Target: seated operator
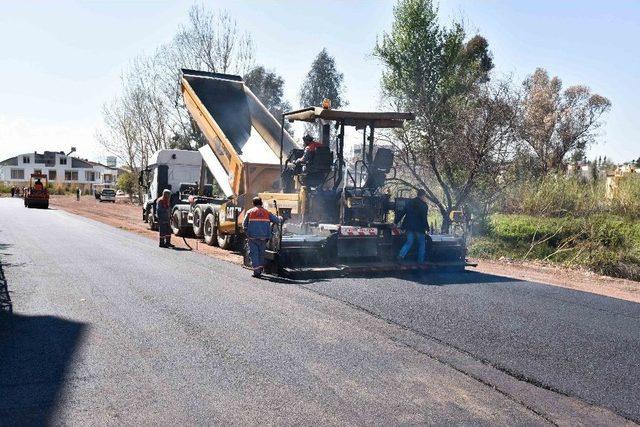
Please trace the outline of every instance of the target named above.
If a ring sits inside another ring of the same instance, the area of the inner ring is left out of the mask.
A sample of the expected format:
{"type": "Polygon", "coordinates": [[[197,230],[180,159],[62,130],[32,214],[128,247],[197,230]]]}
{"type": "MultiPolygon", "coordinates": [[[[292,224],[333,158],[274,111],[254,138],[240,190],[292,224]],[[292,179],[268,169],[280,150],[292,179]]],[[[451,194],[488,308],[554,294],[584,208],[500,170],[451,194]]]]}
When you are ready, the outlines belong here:
{"type": "Polygon", "coordinates": [[[307,133],[303,138],[303,142],[305,147],[303,156],[298,159],[294,162],[296,165],[303,164],[307,164],[313,157],[317,148],[321,147],[322,143],[318,141],[314,141],[313,137],[307,133]]]}
{"type": "Polygon", "coordinates": [[[44,187],[40,179],[37,179],[34,185],[34,189],[37,191],[42,191],[44,187]]]}

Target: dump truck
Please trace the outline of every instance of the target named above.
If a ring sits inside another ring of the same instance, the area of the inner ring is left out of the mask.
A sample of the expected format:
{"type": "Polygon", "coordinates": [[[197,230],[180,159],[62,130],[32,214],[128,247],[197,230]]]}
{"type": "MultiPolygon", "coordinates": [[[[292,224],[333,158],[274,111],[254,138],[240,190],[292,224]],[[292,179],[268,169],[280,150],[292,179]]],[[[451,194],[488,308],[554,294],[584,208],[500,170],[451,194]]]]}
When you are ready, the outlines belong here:
{"type": "Polygon", "coordinates": [[[182,69],[181,87],[187,109],[205,137],[207,145],[201,149],[203,160],[228,200],[199,210],[197,196],[189,206],[181,206],[185,220],[201,227],[206,241],[227,248],[244,245],[242,222],[254,196],[260,196],[268,209],[285,219],[285,224],[274,228],[267,252],[268,272],[290,276],[314,272],[346,273],[441,267],[462,269],[467,265],[464,235],[433,235],[428,238],[428,264],[396,263],[395,257],[405,238],[390,219],[401,211],[408,199],[391,197],[387,192],[387,178],[394,173],[392,149],[375,145],[375,130],[402,127],[405,121],[414,119],[412,113],[356,112],[332,110],[329,104],[285,113],[279,122],[273,117],[238,76],[182,69]],[[284,127],[285,120],[314,123],[324,144],[314,155],[312,161],[302,167],[296,162],[303,154],[301,147],[295,143],[284,127]],[[347,168],[345,158],[345,126],[363,132],[361,158],[355,161],[353,171],[347,168]]]}
{"type": "Polygon", "coordinates": [[[186,107],[208,143],[200,149],[204,165],[200,182],[205,183],[205,173],[211,174],[221,194],[211,198],[203,197],[204,189],[200,189],[198,197],[193,197],[189,206],[179,206],[181,224],[191,224],[195,235],[202,236],[206,243],[228,249],[242,246],[244,234],[242,223],[244,213],[252,207],[252,198],[265,191],[280,191],[281,151],[288,151],[299,148],[292,138],[244,83],[241,76],[182,69],[181,87],[186,107]]]}
{"type": "Polygon", "coordinates": [[[46,174],[39,174],[35,173],[30,175],[30,183],[24,195],[24,206],[28,208],[38,208],[47,209],[49,205],[48,178],[46,174]]]}

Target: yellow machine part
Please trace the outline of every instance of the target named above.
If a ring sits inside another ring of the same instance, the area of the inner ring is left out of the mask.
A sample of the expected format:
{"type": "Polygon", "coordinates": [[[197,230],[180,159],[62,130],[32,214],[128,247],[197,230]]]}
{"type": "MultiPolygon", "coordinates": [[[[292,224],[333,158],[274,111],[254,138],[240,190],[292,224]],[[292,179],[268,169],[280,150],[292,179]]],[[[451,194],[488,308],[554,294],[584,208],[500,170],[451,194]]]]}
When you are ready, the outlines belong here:
{"type": "Polygon", "coordinates": [[[257,195],[263,200],[264,207],[274,214],[277,214],[276,205],[277,203],[277,208],[284,209],[291,209],[291,215],[297,215],[301,213],[301,205],[300,201],[301,200],[300,194],[296,193],[263,192],[257,195]]]}

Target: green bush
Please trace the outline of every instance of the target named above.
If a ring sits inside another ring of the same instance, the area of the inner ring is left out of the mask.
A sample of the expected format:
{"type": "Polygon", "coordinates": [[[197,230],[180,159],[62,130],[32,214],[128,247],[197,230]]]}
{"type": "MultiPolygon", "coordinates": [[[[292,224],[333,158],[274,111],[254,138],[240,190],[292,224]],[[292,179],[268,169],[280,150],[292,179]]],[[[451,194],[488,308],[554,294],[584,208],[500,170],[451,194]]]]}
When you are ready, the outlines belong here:
{"type": "Polygon", "coordinates": [[[640,217],[640,174],[631,174],[624,177],[620,181],[618,189],[614,195],[614,199],[610,201],[609,206],[610,210],[624,215],[636,218],[640,217]]]}
{"type": "Polygon", "coordinates": [[[510,213],[519,213],[540,216],[563,216],[569,213],[592,213],[600,211],[605,207],[605,184],[602,179],[595,182],[586,182],[576,177],[554,176],[549,176],[540,180],[526,181],[521,182],[509,188],[504,195],[502,211],[510,213]]]}
{"type": "Polygon", "coordinates": [[[521,215],[493,214],[489,219],[485,235],[474,240],[469,251],[471,256],[491,258],[536,259],[560,263],[570,266],[584,266],[594,271],[612,276],[640,280],[640,222],[623,216],[603,213],[584,216],[548,217],[521,215]]]}
{"type": "Polygon", "coordinates": [[[640,218],[640,174],[630,174],[622,179],[612,200],[606,199],[606,182],[604,178],[593,181],[586,181],[577,177],[557,176],[550,176],[538,180],[524,181],[514,184],[504,191],[501,204],[496,207],[499,212],[512,213],[549,217],[563,217],[567,215],[579,216],[600,213],[609,213],[632,218],[640,218]]]}

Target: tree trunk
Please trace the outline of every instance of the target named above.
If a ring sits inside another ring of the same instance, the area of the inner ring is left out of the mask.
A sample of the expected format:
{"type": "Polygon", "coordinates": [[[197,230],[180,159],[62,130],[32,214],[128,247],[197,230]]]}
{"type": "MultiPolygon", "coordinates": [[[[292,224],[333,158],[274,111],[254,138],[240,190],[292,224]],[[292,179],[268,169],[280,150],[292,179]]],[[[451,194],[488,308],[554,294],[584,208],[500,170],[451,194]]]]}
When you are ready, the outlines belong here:
{"type": "Polygon", "coordinates": [[[450,229],[451,222],[450,217],[451,208],[448,208],[444,209],[440,209],[440,212],[442,216],[442,218],[441,233],[446,234],[448,234],[450,229]]]}

